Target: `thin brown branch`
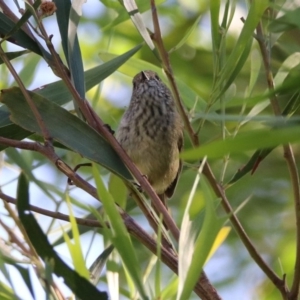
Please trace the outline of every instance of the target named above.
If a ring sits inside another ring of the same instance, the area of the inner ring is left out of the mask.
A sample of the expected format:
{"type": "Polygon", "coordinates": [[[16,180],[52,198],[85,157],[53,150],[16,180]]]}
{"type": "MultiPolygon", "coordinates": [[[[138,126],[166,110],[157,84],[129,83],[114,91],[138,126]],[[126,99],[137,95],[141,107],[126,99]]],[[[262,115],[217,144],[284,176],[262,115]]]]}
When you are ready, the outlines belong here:
{"type": "MultiPolygon", "coordinates": [[[[288,299],[297,299],[299,294],[300,276],[300,186],[299,175],[293,151],[291,145],[287,144],[288,145],[283,145],[284,157],[286,160],[290,175],[293,190],[294,202],[296,221],[296,257],[294,271],[293,281],[291,289],[288,295],[288,299]]],[[[256,28],[257,35],[257,40],[261,53],[264,66],[267,84],[268,88],[272,95],[270,98],[271,107],[275,116],[282,116],[277,96],[274,92],[275,88],[274,84],[273,75],[271,68],[270,60],[270,56],[264,36],[262,25],[261,21],[256,28]]],[[[281,287],[276,286],[280,289],[281,287]]]]}
{"type": "Polygon", "coordinates": [[[178,110],[184,123],[184,125],[194,146],[198,146],[199,142],[198,135],[194,131],[192,127],[188,117],[185,111],[180,95],[179,90],[176,83],[173,72],[170,62],[169,55],[164,46],[163,40],[162,39],[160,27],[158,19],[157,10],[155,0],[150,0],[151,4],[152,17],[153,21],[154,29],[154,33],[152,36],[153,41],[157,48],[161,58],[162,62],[162,66],[166,74],[169,81],[170,85],[176,104],[178,110]]]}
{"type": "Polygon", "coordinates": [[[25,256],[30,257],[32,254],[29,249],[25,246],[23,241],[20,241],[20,240],[16,235],[12,229],[8,226],[0,219],[0,224],[3,228],[8,234],[10,237],[10,241],[18,246],[20,250],[19,251],[25,256]]]}
{"type": "Polygon", "coordinates": [[[41,147],[43,147],[41,144],[33,142],[28,142],[15,140],[3,137],[0,136],[0,144],[8,147],[12,147],[21,149],[35,151],[39,152],[41,147]]]}

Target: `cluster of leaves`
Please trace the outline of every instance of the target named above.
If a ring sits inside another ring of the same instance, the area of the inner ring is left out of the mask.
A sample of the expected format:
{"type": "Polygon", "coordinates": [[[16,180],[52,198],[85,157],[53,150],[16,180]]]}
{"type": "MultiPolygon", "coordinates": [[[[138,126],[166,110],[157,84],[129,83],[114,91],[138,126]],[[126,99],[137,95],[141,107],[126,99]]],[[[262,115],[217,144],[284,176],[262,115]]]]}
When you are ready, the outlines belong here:
{"type": "Polygon", "coordinates": [[[65,285],[80,299],[104,299],[122,296],[131,299],[188,299],[192,297],[206,299],[220,299],[218,288],[230,288],[230,282],[250,266],[255,265],[265,273],[255,293],[264,299],[297,299],[299,293],[300,271],[300,241],[293,236],[300,236],[300,198],[298,169],[295,160],[299,139],[299,54],[296,49],[300,27],[297,21],[298,7],[292,7],[294,1],[249,1],[247,9],[237,1],[213,1],[209,4],[167,3],[163,1],[102,1],[104,14],[93,22],[102,29],[103,36],[89,48],[110,48],[109,52],[99,54],[104,63],[84,71],[89,62],[89,50],[77,35],[83,1],[56,0],[47,4],[47,12],[41,8],[42,1],[28,1],[19,19],[4,2],[0,0],[0,61],[3,72],[8,74],[0,98],[0,147],[3,152],[3,172],[9,174],[7,165],[19,168],[11,181],[3,181],[0,196],[4,203],[0,224],[7,237],[0,240],[1,299],[22,299],[10,272],[13,268],[20,274],[32,298],[40,299],[36,286],[39,280],[47,298],[64,299],[63,293],[54,276],[63,277],[65,285]],[[103,124],[109,122],[114,128],[121,113],[109,101],[111,96],[103,91],[101,101],[97,102],[104,79],[127,80],[143,69],[152,69],[168,82],[186,127],[184,159],[185,165],[175,196],[170,202],[173,219],[158,207],[171,232],[165,230],[145,198],[132,183],[134,176],[156,206],[156,198],[146,180],[136,171],[103,124]],[[230,269],[224,268],[221,282],[208,279],[202,269],[225,238],[232,257],[230,269]],[[41,60],[45,60],[60,80],[28,92],[28,76],[41,60]],[[62,50],[61,59],[44,24],[49,11],[55,15],[49,17],[59,28],[62,50]],[[207,29],[203,20],[210,15],[211,47],[200,43],[199,38],[207,29]],[[80,170],[81,177],[68,166],[83,161],[93,163],[92,172],[80,170]],[[61,253],[72,258],[72,269],[64,262],[53,248],[65,243],[68,250],[61,253]],[[153,34],[146,26],[141,12],[152,12],[153,34]],[[46,227],[33,216],[33,211],[53,218],[46,227]],[[90,227],[97,228],[97,236],[102,236],[103,252],[95,243],[90,227]],[[5,50],[10,42],[27,50],[10,52],[5,50]],[[83,252],[91,255],[94,262],[88,272],[83,252]],[[30,190],[32,186],[38,187],[43,199],[38,201],[30,190]],[[236,37],[231,31],[238,16],[241,28],[236,37]],[[87,232],[90,238],[90,249],[85,250],[83,241],[87,232]],[[13,62],[22,62],[24,70],[18,74],[13,62]],[[46,180],[41,167],[56,174],[46,180]],[[77,188],[66,187],[66,176],[72,180],[77,188]],[[131,190],[135,203],[127,200],[127,187],[131,190]],[[169,20],[164,28],[158,21],[157,9],[162,20],[169,20]],[[146,231],[146,220],[139,221],[142,214],[153,228],[146,231]],[[74,208],[80,210],[80,217],[74,218],[74,208]],[[50,204],[54,204],[54,210],[42,209],[50,204]],[[19,218],[12,207],[8,203],[15,203],[19,218]],[[48,235],[58,231],[59,235],[54,239],[48,235]],[[74,103],[75,115],[68,108],[74,103]],[[68,221],[63,228],[58,220],[68,221]],[[236,233],[229,234],[231,224],[236,233]],[[287,163],[279,150],[281,145],[287,163]],[[10,75],[14,86],[9,88],[10,75]],[[131,50],[122,48],[128,44],[131,50]],[[97,109],[101,119],[95,115],[97,109]]]}

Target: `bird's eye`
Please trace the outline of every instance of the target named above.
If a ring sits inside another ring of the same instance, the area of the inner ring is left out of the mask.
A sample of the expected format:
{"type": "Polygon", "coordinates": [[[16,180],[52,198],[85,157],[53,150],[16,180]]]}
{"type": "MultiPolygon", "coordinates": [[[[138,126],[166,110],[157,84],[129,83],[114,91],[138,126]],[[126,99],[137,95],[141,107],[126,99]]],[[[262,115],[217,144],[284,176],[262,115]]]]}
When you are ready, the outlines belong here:
{"type": "Polygon", "coordinates": [[[156,80],[160,81],[161,80],[157,74],[156,73],[155,78],[156,80]]]}

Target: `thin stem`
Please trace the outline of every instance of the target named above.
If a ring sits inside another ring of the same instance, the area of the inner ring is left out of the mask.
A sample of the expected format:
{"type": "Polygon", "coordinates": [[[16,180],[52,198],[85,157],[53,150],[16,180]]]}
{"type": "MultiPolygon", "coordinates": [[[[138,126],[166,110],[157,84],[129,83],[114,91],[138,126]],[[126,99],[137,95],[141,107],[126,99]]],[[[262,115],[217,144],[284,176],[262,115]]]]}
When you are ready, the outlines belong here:
{"type": "MultiPolygon", "coordinates": [[[[289,293],[289,299],[297,299],[299,293],[300,275],[300,185],[299,176],[293,151],[291,145],[287,144],[288,145],[283,145],[284,157],[286,160],[290,175],[293,190],[294,202],[296,221],[296,258],[295,262],[294,271],[293,281],[291,289],[289,293]]],[[[265,41],[261,21],[258,25],[256,30],[257,34],[257,41],[261,52],[262,58],[264,65],[267,84],[268,88],[272,95],[270,98],[270,102],[275,116],[280,116],[282,115],[276,94],[274,92],[275,87],[274,86],[273,74],[272,74],[270,62],[270,55],[265,41]]]]}
{"type": "Polygon", "coordinates": [[[162,61],[162,66],[166,74],[169,81],[170,85],[176,104],[178,111],[180,114],[193,145],[198,146],[199,144],[198,135],[194,133],[193,129],[190,122],[187,114],[185,111],[180,95],[179,90],[175,81],[173,71],[170,62],[169,55],[164,46],[161,34],[160,26],[159,24],[156,6],[155,4],[155,0],[150,0],[151,4],[152,16],[154,28],[154,33],[152,36],[153,41],[156,45],[162,61]]]}

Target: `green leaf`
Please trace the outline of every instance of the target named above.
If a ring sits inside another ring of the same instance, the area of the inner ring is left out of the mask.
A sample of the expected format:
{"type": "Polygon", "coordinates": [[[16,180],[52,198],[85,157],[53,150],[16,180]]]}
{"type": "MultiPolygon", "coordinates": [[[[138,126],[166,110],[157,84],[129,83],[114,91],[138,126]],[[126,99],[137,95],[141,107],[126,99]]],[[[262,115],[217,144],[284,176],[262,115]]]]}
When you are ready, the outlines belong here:
{"type": "Polygon", "coordinates": [[[16,295],[15,286],[13,283],[12,277],[11,277],[9,272],[8,272],[6,264],[7,262],[3,254],[1,253],[2,249],[0,249],[0,271],[3,276],[7,282],[8,282],[11,287],[10,287],[6,285],[0,281],[0,292],[1,300],[3,295],[3,299],[10,299],[8,300],[14,299],[18,300],[19,299],[16,295]]]}
{"type": "Polygon", "coordinates": [[[18,180],[17,196],[17,200],[20,201],[25,201],[29,202],[29,184],[28,180],[23,172],[21,172],[21,173],[18,180]]]}
{"type": "Polygon", "coordinates": [[[7,285],[0,281],[0,296],[2,300],[20,300],[20,298],[16,296],[15,292],[7,285]]]}
{"type": "Polygon", "coordinates": [[[128,194],[128,190],[124,183],[119,177],[112,174],[110,177],[109,182],[109,186],[108,186],[110,194],[111,194],[114,199],[116,199],[117,204],[124,209],[126,208],[126,202],[128,194]]]}
{"type": "Polygon", "coordinates": [[[176,46],[175,46],[167,52],[171,53],[175,51],[180,48],[180,47],[184,45],[184,44],[195,29],[198,25],[200,21],[203,16],[203,14],[200,14],[195,20],[192,24],[188,29],[185,34],[184,33],[181,39],[177,44],[176,46]]]}
{"type": "Polygon", "coordinates": [[[148,299],[145,292],[144,285],[141,279],[142,277],[140,271],[138,267],[139,263],[137,259],[135,250],[133,246],[128,232],[127,231],[123,221],[118,210],[114,200],[105,187],[103,182],[95,165],[93,165],[93,173],[96,184],[99,197],[102,201],[105,211],[109,219],[111,226],[113,235],[111,239],[114,245],[118,251],[127,269],[135,283],[138,290],[142,299],[148,299]]]}
{"type": "Polygon", "coordinates": [[[84,73],[82,57],[77,35],[77,28],[80,18],[82,14],[82,6],[87,0],[73,0],[71,8],[69,17],[68,36],[68,59],[71,76],[73,82],[76,89],[81,97],[81,98],[85,98],[85,90],[84,73]]]}
{"type": "MultiPolygon", "coordinates": [[[[274,147],[271,148],[261,149],[260,149],[255,152],[251,157],[247,163],[240,169],[239,169],[229,182],[228,185],[230,185],[234,183],[240,179],[251,171],[252,171],[252,175],[254,173],[258,166],[274,149],[274,147]]],[[[293,95],[282,112],[283,116],[292,116],[299,107],[300,105],[300,96],[298,93],[293,95]]]]}
{"type": "Polygon", "coordinates": [[[257,25],[261,18],[265,10],[269,4],[268,0],[263,0],[259,1],[255,1],[251,2],[250,9],[242,30],[237,42],[226,62],[226,63],[220,74],[220,78],[215,88],[218,89],[222,86],[221,92],[215,94],[215,99],[218,99],[220,94],[224,93],[231,83],[235,78],[244,64],[248,56],[247,54],[250,51],[249,46],[253,38],[253,34],[257,25]]]}
{"type": "MultiPolygon", "coordinates": [[[[7,52],[5,53],[8,59],[11,60],[20,56],[28,53],[28,50],[23,50],[23,51],[7,52]]],[[[0,65],[3,64],[3,61],[0,57],[0,65]]]]}
{"type": "MultiPolygon", "coordinates": [[[[92,88],[106,78],[116,70],[123,64],[143,46],[140,44],[127,52],[119,56],[115,57],[109,61],[103,64],[89,70],[85,72],[85,77],[87,91],[92,88]]],[[[59,105],[65,104],[72,100],[71,94],[65,85],[61,80],[45,86],[39,89],[35,90],[36,93],[59,105]]],[[[0,136],[1,136],[18,140],[22,140],[30,135],[32,133],[12,123],[9,117],[9,113],[5,105],[0,107],[0,136]]],[[[0,145],[0,151],[6,148],[6,146],[0,145]]]]}
{"type": "Polygon", "coordinates": [[[72,243],[70,238],[69,238],[68,234],[63,231],[63,234],[66,244],[67,245],[72,258],[74,267],[77,272],[88,280],[89,278],[89,273],[85,265],[84,259],[81,246],[79,230],[74,216],[71,204],[70,199],[67,194],[66,200],[68,208],[71,226],[72,234],[74,242],[75,243],[72,243]]]}
{"type": "Polygon", "coordinates": [[[114,246],[112,245],[110,245],[101,253],[93,263],[89,269],[91,276],[91,282],[96,285],[98,282],[102,271],[108,258],[112,252],[114,248],[114,246]]]}
{"type": "Polygon", "coordinates": [[[35,77],[35,72],[37,68],[38,64],[41,60],[42,59],[38,56],[34,54],[32,54],[27,56],[26,59],[26,63],[18,74],[23,83],[26,87],[30,85],[33,81],[35,77]]]}
{"type": "MultiPolygon", "coordinates": [[[[95,131],[85,123],[78,118],[59,106],[40,96],[34,93],[30,92],[29,93],[53,139],[54,139],[76,152],[80,153],[82,156],[102,165],[111,171],[128,180],[133,178],[119,157],[108,143],[95,131]]],[[[11,112],[11,120],[20,126],[31,132],[35,132],[41,134],[41,130],[34,117],[20,89],[18,88],[13,88],[8,90],[3,91],[0,97],[0,101],[6,104],[11,112]]]]}
{"type": "Polygon", "coordinates": [[[254,49],[251,53],[251,69],[250,76],[249,85],[247,89],[247,94],[249,97],[252,93],[254,89],[260,74],[261,64],[262,64],[261,57],[261,56],[257,49],[254,49]]]}
{"type": "Polygon", "coordinates": [[[219,17],[220,7],[220,0],[216,0],[214,1],[210,1],[210,7],[211,27],[211,31],[213,48],[213,52],[216,53],[220,47],[221,36],[220,33],[219,17]]]}
{"type": "Polygon", "coordinates": [[[30,181],[34,182],[49,198],[55,200],[53,196],[42,181],[37,180],[32,171],[32,166],[28,164],[28,163],[23,155],[18,151],[14,148],[11,147],[6,150],[6,155],[18,166],[19,166],[22,171],[27,177],[30,181]]]}
{"type": "MultiPolygon", "coordinates": [[[[82,59],[81,52],[78,40],[77,33],[77,28],[81,14],[81,5],[86,1],[80,0],[76,0],[71,3],[71,1],[64,1],[56,0],[55,3],[57,7],[57,11],[56,16],[62,41],[62,44],[65,56],[67,60],[71,75],[72,81],[75,87],[81,98],[85,99],[85,89],[84,72],[82,59]]],[[[77,103],[74,102],[74,106],[76,110],[78,116],[81,116],[77,103]]]]}
{"type": "Polygon", "coordinates": [[[192,292],[211,250],[218,233],[223,225],[225,218],[221,219],[217,217],[214,206],[214,198],[205,180],[201,180],[202,194],[196,193],[196,189],[200,179],[200,174],[197,174],[184,214],[181,229],[179,244],[179,259],[178,263],[179,275],[179,284],[177,298],[182,300],[189,299],[192,292]]]}
{"type": "MultiPolygon", "coordinates": [[[[35,53],[41,56],[43,56],[50,66],[52,65],[52,57],[49,53],[49,52],[45,50],[41,44],[31,36],[29,36],[26,32],[21,29],[18,28],[19,26],[20,25],[15,23],[4,14],[0,11],[0,35],[6,36],[8,34],[15,31],[15,29],[19,29],[9,37],[8,40],[9,41],[17,45],[30,50],[35,53]]],[[[24,21],[22,19],[21,23],[24,21]]]]}
{"type": "Polygon", "coordinates": [[[68,53],[68,34],[69,18],[71,6],[71,1],[69,1],[53,0],[57,8],[56,14],[55,14],[57,21],[58,26],[61,37],[63,51],[67,61],[69,56],[68,53]]]}
{"type": "Polygon", "coordinates": [[[246,151],[272,147],[277,146],[281,144],[294,143],[300,141],[300,126],[292,126],[281,129],[277,129],[271,130],[270,129],[254,130],[247,132],[240,133],[234,138],[229,138],[225,140],[218,140],[213,142],[194,149],[190,149],[183,152],[184,153],[180,156],[184,159],[189,160],[197,160],[202,158],[206,156],[210,158],[219,158],[230,153],[240,153],[246,151]]]}
{"type": "Polygon", "coordinates": [[[30,211],[30,208],[28,200],[26,197],[22,197],[17,203],[17,207],[19,215],[20,220],[24,227],[30,240],[37,252],[40,257],[44,260],[52,263],[53,269],[56,275],[63,277],[66,284],[80,299],[85,300],[100,300],[108,299],[107,293],[98,291],[90,282],[76,272],[71,269],[68,265],[64,263],[51,246],[46,236],[41,229],[39,225],[30,211]]]}
{"type": "Polygon", "coordinates": [[[18,31],[22,29],[21,28],[28,20],[32,15],[32,11],[33,11],[37,10],[41,3],[41,0],[36,0],[32,7],[27,3],[25,12],[22,15],[22,16],[15,25],[6,35],[8,37],[9,37],[14,34],[18,31]]]}
{"type": "Polygon", "coordinates": [[[258,165],[264,158],[268,156],[269,152],[270,154],[274,148],[268,148],[266,149],[258,150],[254,153],[246,164],[242,168],[237,171],[229,182],[226,186],[227,186],[231,185],[239,180],[247,174],[252,171],[253,172],[258,165]]]}
{"type": "Polygon", "coordinates": [[[270,32],[278,33],[281,32],[286,31],[297,28],[300,28],[299,13],[300,15],[300,8],[297,8],[287,12],[284,15],[274,20],[270,23],[268,28],[270,32]]]}

